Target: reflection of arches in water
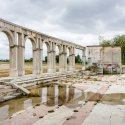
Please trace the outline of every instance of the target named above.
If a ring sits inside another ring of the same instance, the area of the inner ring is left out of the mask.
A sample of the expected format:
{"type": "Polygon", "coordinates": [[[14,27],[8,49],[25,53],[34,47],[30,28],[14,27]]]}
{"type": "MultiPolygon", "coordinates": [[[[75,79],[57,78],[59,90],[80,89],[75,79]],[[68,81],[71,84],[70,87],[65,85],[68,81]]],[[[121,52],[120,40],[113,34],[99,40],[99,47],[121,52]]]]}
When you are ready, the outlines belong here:
{"type": "Polygon", "coordinates": [[[59,95],[58,85],[55,85],[55,105],[58,105],[58,93],[59,95]]]}
{"type": "Polygon", "coordinates": [[[34,88],[30,90],[32,94],[34,97],[31,97],[32,101],[32,104],[35,105],[41,103],[42,99],[41,100],[42,96],[42,88],[34,88]]]}
{"type": "Polygon", "coordinates": [[[74,98],[75,90],[74,92],[74,87],[69,87],[69,96],[68,101],[72,100],[74,98]]]}
{"type": "Polygon", "coordinates": [[[66,85],[62,85],[64,86],[58,86],[59,93],[58,91],[59,94],[58,95],[58,104],[61,105],[65,103],[66,103],[66,85]]]}
{"type": "Polygon", "coordinates": [[[74,99],[75,99],[83,95],[81,90],[74,88],[74,99]]]}
{"type": "Polygon", "coordinates": [[[6,101],[8,102],[5,103],[9,105],[9,116],[13,115],[12,114],[17,112],[23,109],[24,109],[24,101],[28,99],[25,98],[21,98],[19,99],[6,101]]]}
{"type": "Polygon", "coordinates": [[[25,109],[32,106],[33,104],[32,103],[32,99],[28,99],[24,101],[24,109],[25,109]]]}
{"type": "Polygon", "coordinates": [[[52,106],[55,104],[55,85],[51,85],[47,86],[47,105],[52,106]]]}
{"type": "Polygon", "coordinates": [[[41,103],[43,103],[47,102],[47,87],[42,87],[41,90],[41,95],[42,93],[41,98],[41,103]]]}

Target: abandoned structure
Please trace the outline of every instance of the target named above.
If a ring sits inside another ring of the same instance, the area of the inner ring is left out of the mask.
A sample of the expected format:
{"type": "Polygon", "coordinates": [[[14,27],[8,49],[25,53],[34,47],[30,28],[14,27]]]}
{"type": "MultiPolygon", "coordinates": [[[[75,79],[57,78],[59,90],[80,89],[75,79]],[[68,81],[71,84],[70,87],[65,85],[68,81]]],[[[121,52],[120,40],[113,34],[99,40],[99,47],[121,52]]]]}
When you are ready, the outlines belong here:
{"type": "Polygon", "coordinates": [[[115,72],[120,72],[121,64],[121,48],[119,47],[104,47],[97,45],[93,46],[87,46],[87,53],[88,65],[90,66],[94,65],[98,65],[100,67],[104,68],[104,69],[109,71],[110,72],[117,71],[115,72]]]}
{"type": "Polygon", "coordinates": [[[73,71],[75,68],[75,48],[78,49],[82,50],[83,58],[85,57],[85,47],[66,41],[38,32],[21,26],[11,23],[2,19],[0,19],[0,31],[5,33],[7,36],[9,41],[10,57],[10,76],[23,76],[24,74],[24,57],[25,47],[25,43],[27,39],[30,39],[32,43],[33,53],[33,74],[38,75],[42,73],[42,61],[41,61],[43,53],[43,43],[45,43],[47,47],[48,59],[48,73],[52,73],[56,72],[55,67],[55,47],[58,46],[59,50],[59,70],[60,72],[64,72],[67,71],[67,51],[65,50],[69,49],[69,67],[70,71],[73,71]]]}

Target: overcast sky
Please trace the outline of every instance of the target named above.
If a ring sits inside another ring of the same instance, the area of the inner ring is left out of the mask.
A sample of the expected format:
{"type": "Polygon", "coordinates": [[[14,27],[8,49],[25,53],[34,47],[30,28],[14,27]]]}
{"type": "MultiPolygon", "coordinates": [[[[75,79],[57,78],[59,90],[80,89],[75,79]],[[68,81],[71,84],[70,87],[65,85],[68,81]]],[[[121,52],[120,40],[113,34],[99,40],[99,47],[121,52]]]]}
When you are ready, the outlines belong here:
{"type": "MultiPolygon", "coordinates": [[[[10,21],[15,23],[47,34],[70,41],[72,41],[84,46],[88,45],[97,44],[99,43],[98,37],[100,36],[104,36],[104,38],[111,38],[115,35],[120,34],[124,34],[125,32],[125,0],[0,0],[0,18],[10,21]]],[[[5,43],[5,40],[1,40],[0,43],[0,49],[4,48],[8,43],[5,43]]],[[[3,55],[7,52],[3,52],[2,55],[3,55]]],[[[1,57],[1,52],[0,55],[1,57]]]]}

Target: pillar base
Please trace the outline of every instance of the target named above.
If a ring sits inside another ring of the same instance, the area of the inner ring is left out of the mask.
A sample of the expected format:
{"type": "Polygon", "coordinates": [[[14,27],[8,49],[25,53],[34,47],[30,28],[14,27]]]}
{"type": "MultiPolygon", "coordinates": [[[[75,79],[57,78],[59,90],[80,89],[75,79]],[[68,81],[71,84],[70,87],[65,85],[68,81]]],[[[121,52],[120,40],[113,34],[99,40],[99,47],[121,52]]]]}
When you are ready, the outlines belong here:
{"type": "Polygon", "coordinates": [[[18,71],[16,70],[10,70],[10,72],[9,76],[12,77],[18,77],[18,71]]]}
{"type": "Polygon", "coordinates": [[[61,68],[60,67],[59,72],[63,73],[67,72],[67,69],[61,68]]]}
{"type": "Polygon", "coordinates": [[[48,69],[48,73],[55,73],[56,71],[56,69],[48,69]]]}
{"type": "Polygon", "coordinates": [[[85,70],[85,66],[82,66],[82,70],[85,70]]]}

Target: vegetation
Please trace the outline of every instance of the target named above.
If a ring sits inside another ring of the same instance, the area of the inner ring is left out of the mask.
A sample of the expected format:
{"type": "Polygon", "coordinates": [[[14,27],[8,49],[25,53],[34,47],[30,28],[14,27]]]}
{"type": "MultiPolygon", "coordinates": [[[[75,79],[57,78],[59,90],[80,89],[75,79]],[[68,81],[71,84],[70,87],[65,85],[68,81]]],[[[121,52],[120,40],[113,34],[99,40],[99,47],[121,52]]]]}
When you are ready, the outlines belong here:
{"type": "Polygon", "coordinates": [[[82,63],[82,59],[81,61],[80,55],[76,55],[78,56],[75,56],[75,63],[81,64],[82,63]]]}
{"type": "Polygon", "coordinates": [[[98,67],[96,66],[86,66],[86,70],[96,72],[98,71],[98,67]]]}
{"type": "Polygon", "coordinates": [[[105,40],[103,39],[100,43],[101,46],[105,47],[110,46],[115,47],[116,46],[120,46],[121,48],[122,62],[123,66],[125,63],[125,35],[117,35],[119,36],[115,36],[113,39],[109,40],[105,40]]]}
{"type": "MultiPolygon", "coordinates": [[[[75,56],[75,63],[81,64],[82,62],[82,58],[81,60],[80,55],[76,55],[78,56],[75,56]]],[[[56,55],[56,63],[59,63],[59,55],[56,55]]],[[[45,60],[44,62],[47,63],[47,57],[46,55],[45,60]]],[[[67,63],[69,63],[69,58],[67,58],[67,63]]]]}

